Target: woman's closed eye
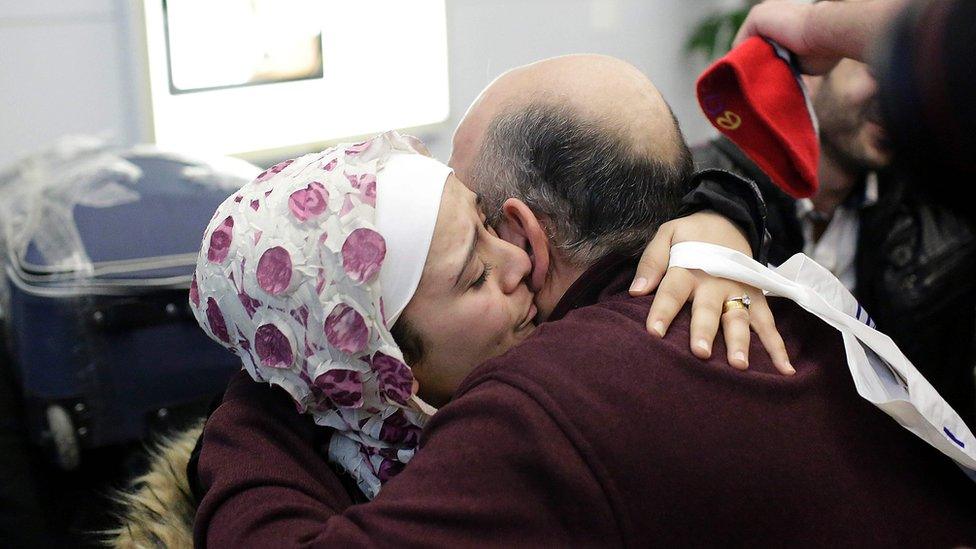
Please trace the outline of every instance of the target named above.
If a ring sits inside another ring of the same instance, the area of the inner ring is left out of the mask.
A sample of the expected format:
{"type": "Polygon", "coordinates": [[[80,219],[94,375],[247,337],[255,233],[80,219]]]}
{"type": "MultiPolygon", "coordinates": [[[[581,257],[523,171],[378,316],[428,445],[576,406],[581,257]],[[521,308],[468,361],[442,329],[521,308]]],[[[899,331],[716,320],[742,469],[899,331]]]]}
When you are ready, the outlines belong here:
{"type": "Polygon", "coordinates": [[[493,267],[490,263],[483,262],[483,270],[479,276],[471,286],[477,289],[481,287],[487,280],[493,267]]]}

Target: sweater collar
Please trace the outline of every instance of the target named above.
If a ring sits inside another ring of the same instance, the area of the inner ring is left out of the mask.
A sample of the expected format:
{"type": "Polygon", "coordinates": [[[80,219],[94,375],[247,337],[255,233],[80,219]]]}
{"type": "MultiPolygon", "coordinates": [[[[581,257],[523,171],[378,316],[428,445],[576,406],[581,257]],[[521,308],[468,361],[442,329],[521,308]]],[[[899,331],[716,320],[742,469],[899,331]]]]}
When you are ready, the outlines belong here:
{"type": "Polygon", "coordinates": [[[611,254],[598,261],[580,275],[564,294],[548,317],[547,321],[558,321],[572,310],[597,303],[607,297],[627,290],[634,275],[636,268],[637,259],[631,256],[616,254],[611,254]]]}

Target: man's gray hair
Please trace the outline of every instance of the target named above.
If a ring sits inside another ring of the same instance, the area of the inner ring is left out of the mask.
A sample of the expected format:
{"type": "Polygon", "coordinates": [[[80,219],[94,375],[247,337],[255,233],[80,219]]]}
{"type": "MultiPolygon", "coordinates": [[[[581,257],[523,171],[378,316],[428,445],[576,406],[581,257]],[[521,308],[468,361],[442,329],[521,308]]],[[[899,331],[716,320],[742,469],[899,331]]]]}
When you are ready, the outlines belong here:
{"type": "Polygon", "coordinates": [[[499,115],[490,125],[472,170],[473,184],[482,197],[486,214],[493,225],[500,220],[504,201],[512,196],[525,202],[542,221],[554,246],[574,265],[585,268],[608,254],[634,254],[641,250],[660,225],[676,216],[681,199],[688,190],[693,170],[691,155],[678,129],[676,140],[680,142],[673,158],[649,158],[634,151],[622,130],[602,121],[585,120],[571,108],[546,102],[519,107],[499,115]]]}

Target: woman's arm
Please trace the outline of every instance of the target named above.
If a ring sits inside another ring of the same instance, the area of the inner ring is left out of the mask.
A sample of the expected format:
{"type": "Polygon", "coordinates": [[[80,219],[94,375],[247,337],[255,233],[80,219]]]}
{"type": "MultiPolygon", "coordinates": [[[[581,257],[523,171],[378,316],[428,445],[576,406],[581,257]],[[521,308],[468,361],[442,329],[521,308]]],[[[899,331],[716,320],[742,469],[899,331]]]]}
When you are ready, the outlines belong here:
{"type": "Polygon", "coordinates": [[[209,418],[204,432],[196,474],[203,496],[198,507],[194,527],[194,544],[199,547],[297,547],[316,534],[330,517],[343,511],[353,503],[346,485],[328,465],[324,453],[319,451],[328,430],[314,425],[309,416],[297,414],[290,397],[282,390],[252,381],[245,372],[241,372],[231,381],[223,402],[209,418]]]}
{"type": "Polygon", "coordinates": [[[199,467],[205,493],[193,526],[196,547],[232,548],[301,547],[432,547],[583,545],[619,544],[620,534],[603,489],[563,428],[535,398],[508,384],[490,380],[481,383],[440,410],[425,429],[425,444],[402,473],[387,483],[377,498],[364,505],[352,505],[347,492],[316,450],[317,446],[302,417],[291,407],[291,419],[279,416],[289,398],[279,391],[245,378],[248,393],[214,414],[207,425],[199,467]]]}

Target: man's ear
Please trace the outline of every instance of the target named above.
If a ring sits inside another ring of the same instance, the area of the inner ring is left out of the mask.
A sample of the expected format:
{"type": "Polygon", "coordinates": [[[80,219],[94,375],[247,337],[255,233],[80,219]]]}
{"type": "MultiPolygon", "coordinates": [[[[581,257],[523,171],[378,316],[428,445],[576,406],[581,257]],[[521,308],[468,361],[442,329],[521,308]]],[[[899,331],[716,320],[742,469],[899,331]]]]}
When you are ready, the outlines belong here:
{"type": "Polygon", "coordinates": [[[529,276],[528,284],[531,290],[538,291],[543,287],[549,271],[550,263],[549,243],[545,231],[533,212],[524,202],[515,198],[508,198],[502,206],[504,216],[497,229],[499,236],[505,240],[525,250],[532,262],[532,271],[529,276]]]}

